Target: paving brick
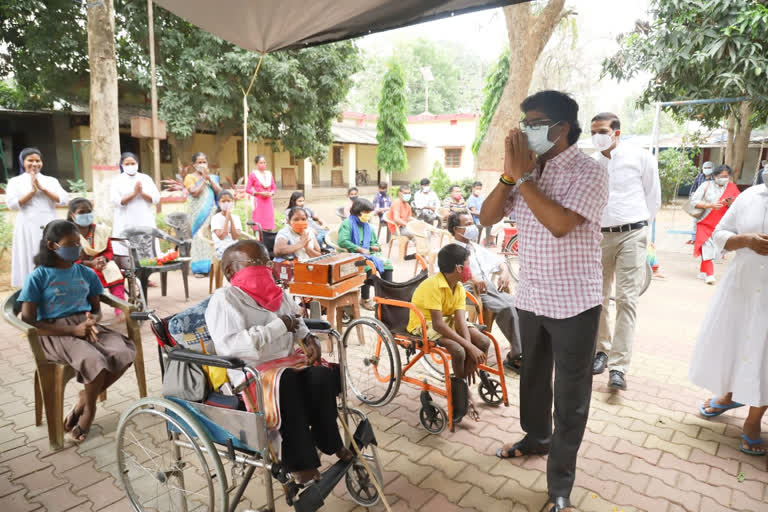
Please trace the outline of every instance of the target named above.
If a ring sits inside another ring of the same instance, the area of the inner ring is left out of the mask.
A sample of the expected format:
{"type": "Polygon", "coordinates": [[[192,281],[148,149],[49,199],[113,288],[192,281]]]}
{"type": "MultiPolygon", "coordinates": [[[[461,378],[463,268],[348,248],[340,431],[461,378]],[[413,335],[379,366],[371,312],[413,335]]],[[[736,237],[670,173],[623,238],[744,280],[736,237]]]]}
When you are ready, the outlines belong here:
{"type": "MultiPolygon", "coordinates": [[[[657,478],[670,485],[675,485],[679,474],[678,471],[671,469],[665,469],[658,466],[650,464],[644,460],[636,458],[632,460],[629,470],[630,473],[635,473],[642,474],[657,478]]],[[[663,457],[670,454],[664,454],[663,457]]],[[[635,487],[636,490],[639,490],[635,487]]]]}
{"type": "Polygon", "coordinates": [[[125,495],[125,491],[115,482],[113,478],[109,477],[101,481],[80,490],[78,494],[83,497],[87,498],[92,501],[94,510],[98,510],[121,500],[125,495]]]}
{"type": "Polygon", "coordinates": [[[98,471],[94,466],[94,462],[90,462],[74,468],[73,468],[61,473],[60,476],[73,484],[73,490],[77,492],[102,480],[111,476],[106,472],[98,471]]]}
{"type": "Polygon", "coordinates": [[[711,498],[707,496],[703,496],[700,507],[700,512],[732,512],[732,508],[721,505],[711,498]]]}
{"type": "Polygon", "coordinates": [[[686,413],[683,422],[684,424],[695,425],[708,430],[719,433],[724,433],[726,428],[726,424],[714,418],[708,419],[696,414],[686,413]]]}
{"type": "Polygon", "coordinates": [[[27,497],[32,498],[40,494],[48,491],[58,486],[65,484],[66,480],[58,477],[53,474],[53,467],[49,466],[45,468],[40,469],[19,478],[13,480],[13,483],[20,485],[29,490],[27,497]]]}
{"type": "Polygon", "coordinates": [[[450,456],[455,459],[461,460],[478,468],[484,473],[488,473],[490,469],[496,465],[498,461],[494,454],[490,453],[491,449],[486,453],[481,453],[465,445],[458,445],[462,447],[450,456]]]}
{"type": "Polygon", "coordinates": [[[602,463],[599,468],[598,472],[594,476],[601,480],[615,482],[625,485],[640,493],[644,491],[648,485],[650,478],[648,475],[633,470],[627,471],[622,470],[608,463],[602,463]]]}
{"type": "Polygon", "coordinates": [[[601,435],[607,437],[613,437],[626,440],[637,445],[643,445],[648,437],[648,434],[644,432],[637,432],[625,429],[622,428],[616,425],[608,424],[601,435]]]}
{"type": "Polygon", "coordinates": [[[2,511],[23,512],[42,511],[43,509],[42,504],[29,502],[25,496],[26,492],[24,489],[6,496],[0,499],[0,505],[2,505],[2,511]]]}
{"type": "Polygon", "coordinates": [[[581,449],[581,453],[584,457],[610,463],[619,468],[625,470],[629,468],[632,460],[632,456],[628,454],[618,453],[614,451],[607,450],[597,444],[583,442],[581,449]]]}
{"type": "Polygon", "coordinates": [[[455,504],[455,502],[439,494],[434,497],[419,510],[422,512],[475,512],[474,509],[463,508],[455,504]]]}
{"type": "Polygon", "coordinates": [[[717,442],[709,441],[693,438],[681,432],[678,431],[673,434],[672,442],[689,446],[692,448],[697,448],[705,452],[713,455],[717,452],[718,444],[717,442]]]}
{"type": "Polygon", "coordinates": [[[444,473],[449,478],[455,478],[459,473],[467,468],[467,464],[460,460],[456,460],[445,456],[437,452],[433,451],[426,456],[418,460],[419,465],[424,465],[438,469],[444,473]]]}
{"type": "Polygon", "coordinates": [[[628,429],[637,432],[643,432],[651,434],[665,440],[671,440],[675,432],[675,430],[661,426],[658,422],[651,424],[646,423],[640,420],[634,420],[628,429]]]}
{"type": "Polygon", "coordinates": [[[445,474],[440,471],[435,470],[423,481],[420,483],[420,487],[426,488],[430,488],[434,490],[448,498],[450,503],[458,503],[463,496],[467,493],[472,486],[465,483],[459,483],[448,478],[445,474]]]}
{"type": "Polygon", "coordinates": [[[613,499],[617,492],[620,485],[616,480],[618,479],[616,478],[608,480],[594,476],[583,471],[576,471],[575,484],[595,493],[607,500],[613,499]]]}
{"type": "Polygon", "coordinates": [[[12,481],[29,474],[33,473],[51,465],[52,464],[40,459],[41,455],[39,451],[30,451],[19,456],[6,461],[2,464],[9,468],[12,474],[12,481]]]}
{"type": "MultiPolygon", "coordinates": [[[[706,481],[708,477],[710,469],[710,466],[687,461],[681,459],[672,454],[664,452],[662,455],[658,463],[658,468],[666,468],[686,473],[702,481],[706,481]]],[[[690,458],[694,458],[692,454],[690,458]]]]}
{"type": "Polygon", "coordinates": [[[435,495],[435,491],[431,489],[422,488],[411,484],[403,475],[389,485],[386,489],[387,494],[394,494],[398,496],[414,509],[417,510],[435,495]]]}
{"type": "Polygon", "coordinates": [[[496,499],[485,493],[480,489],[476,487],[472,487],[464,496],[459,503],[460,506],[476,509],[483,512],[509,512],[510,506],[508,502],[496,499]]]}
{"type": "Polygon", "coordinates": [[[738,490],[734,490],[732,496],[731,507],[736,510],[741,510],[753,512],[761,512],[766,510],[766,503],[763,499],[747,495],[746,493],[738,490]]]}
{"type": "MultiPolygon", "coordinates": [[[[519,461],[507,459],[500,459],[496,465],[489,470],[489,474],[500,476],[517,481],[520,484],[525,487],[529,487],[542,475],[541,471],[527,469],[519,465],[519,461]]],[[[533,457],[527,458],[532,459],[533,457]]]]}
{"type": "Polygon", "coordinates": [[[392,460],[387,467],[387,470],[401,474],[406,478],[414,485],[420,484],[433,470],[433,468],[414,463],[406,455],[402,455],[392,460]]]}
{"type": "Polygon", "coordinates": [[[11,474],[10,472],[4,472],[0,477],[0,498],[14,493],[20,490],[24,489],[21,485],[17,484],[11,482],[10,478],[11,474]]]}
{"type": "MultiPolygon", "coordinates": [[[[723,505],[728,505],[731,500],[731,489],[722,484],[725,482],[719,482],[718,485],[710,485],[704,482],[698,480],[686,474],[681,474],[676,486],[682,490],[689,490],[695,492],[704,496],[708,496],[714,499],[723,505]]],[[[762,494],[762,484],[758,482],[752,482],[756,484],[760,494],[762,494]]],[[[717,469],[713,467],[713,472],[717,469]]],[[[746,491],[747,486],[744,487],[746,491]]]]}
{"type": "Polygon", "coordinates": [[[649,435],[644,445],[649,448],[658,448],[664,451],[672,453],[682,459],[687,460],[690,454],[692,448],[689,445],[681,444],[663,440],[653,435],[649,435]]]}
{"type": "MultiPolygon", "coordinates": [[[[712,468],[708,482],[711,484],[720,489],[726,486],[732,489],[737,489],[745,493],[750,496],[762,496],[766,487],[764,483],[754,478],[760,472],[754,471],[748,471],[744,473],[744,480],[739,483],[738,474],[729,474],[718,468],[712,468]]],[[[717,500],[724,505],[727,504],[721,500],[717,500]]]]}
{"type": "Polygon", "coordinates": [[[467,465],[465,470],[461,472],[454,477],[456,481],[468,483],[481,490],[487,495],[491,495],[503,485],[509,479],[499,476],[495,476],[487,472],[483,472],[475,467],[467,465]]]}
{"type": "Polygon", "coordinates": [[[635,457],[641,458],[652,464],[656,464],[660,458],[662,453],[660,449],[653,449],[646,446],[645,447],[636,445],[622,439],[620,439],[612,449],[613,450],[619,453],[625,453],[635,457]]]}
{"type": "Polygon", "coordinates": [[[727,473],[732,474],[738,474],[739,463],[738,461],[721,456],[714,456],[697,449],[693,449],[688,460],[691,462],[703,464],[713,467],[718,467],[727,473]]]}
{"type": "Polygon", "coordinates": [[[701,495],[695,492],[687,491],[668,485],[660,480],[652,478],[646,491],[647,495],[661,498],[684,507],[689,512],[697,512],[699,504],[701,499],[701,495]]]}
{"type": "Polygon", "coordinates": [[[521,486],[520,484],[513,480],[510,480],[495,493],[494,497],[502,501],[506,501],[511,507],[517,504],[524,506],[530,511],[540,511],[548,500],[548,498],[546,490],[538,490],[521,486]]]}
{"type": "Polygon", "coordinates": [[[87,504],[88,500],[84,497],[75,495],[71,490],[69,485],[61,485],[35,497],[34,501],[41,503],[46,510],[53,511],[63,511],[78,508],[81,510],[86,510],[90,509],[90,504],[87,504]]]}
{"type": "Polygon", "coordinates": [[[667,512],[669,503],[666,500],[654,497],[650,497],[644,494],[637,493],[627,486],[620,486],[613,500],[617,505],[612,511],[620,510],[624,506],[633,506],[648,512],[667,512]]]}

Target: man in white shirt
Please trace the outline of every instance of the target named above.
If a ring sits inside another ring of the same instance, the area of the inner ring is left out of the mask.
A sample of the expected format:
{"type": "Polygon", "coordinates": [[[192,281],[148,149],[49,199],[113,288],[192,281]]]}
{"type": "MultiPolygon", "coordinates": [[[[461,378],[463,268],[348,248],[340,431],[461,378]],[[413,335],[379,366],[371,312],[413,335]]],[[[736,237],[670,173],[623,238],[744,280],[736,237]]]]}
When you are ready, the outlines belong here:
{"type": "Polygon", "coordinates": [[[440,202],[437,195],[430,187],[430,180],[425,178],[420,181],[421,189],[414,194],[413,207],[416,211],[416,217],[421,220],[430,224],[437,222],[439,227],[439,219],[436,211],[440,206],[440,202]]]}
{"type": "Polygon", "coordinates": [[[512,277],[501,256],[477,244],[480,232],[470,213],[454,212],[448,217],[447,229],[459,245],[466,247],[469,252],[469,259],[472,279],[464,285],[470,293],[479,294],[484,308],[494,313],[497,325],[509,342],[510,348],[503,365],[517,373],[520,372],[522,353],[517,312],[514,306],[514,297],[509,293],[512,277]],[[498,275],[498,283],[492,280],[498,275]]]}
{"type": "Polygon", "coordinates": [[[600,113],[591,120],[591,129],[593,144],[598,151],[594,157],[609,171],[610,181],[609,201],[602,215],[601,229],[603,237],[601,244],[603,273],[603,305],[598,336],[597,350],[593,364],[593,374],[600,374],[609,369],[609,388],[626,390],[626,374],[630,366],[639,292],[643,282],[647,255],[648,227],[661,205],[661,192],[657,161],[650,152],[624,142],[620,144],[620,121],[614,113],[600,113]],[[610,298],[613,294],[614,279],[616,283],[615,301],[616,309],[615,329],[612,336],[608,320],[610,298]]]}

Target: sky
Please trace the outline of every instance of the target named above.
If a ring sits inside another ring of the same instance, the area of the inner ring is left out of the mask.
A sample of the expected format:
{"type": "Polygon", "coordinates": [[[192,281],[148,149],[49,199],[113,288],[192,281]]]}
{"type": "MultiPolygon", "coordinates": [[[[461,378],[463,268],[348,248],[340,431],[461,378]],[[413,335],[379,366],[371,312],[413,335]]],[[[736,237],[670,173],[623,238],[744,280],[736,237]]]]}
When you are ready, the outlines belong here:
{"type": "MultiPolygon", "coordinates": [[[[506,43],[507,31],[504,16],[500,8],[463,15],[363,37],[357,42],[362,49],[390,53],[396,42],[402,39],[413,39],[421,37],[438,41],[459,41],[478,55],[490,59],[496,59],[506,43]]],[[[648,20],[648,9],[650,0],[568,0],[565,7],[575,11],[578,30],[578,45],[586,54],[587,60],[594,65],[593,72],[599,75],[600,62],[618,49],[617,36],[633,30],[636,20],[648,20]]],[[[642,77],[629,83],[619,84],[608,78],[602,79],[589,93],[591,97],[583,99],[601,110],[620,110],[627,95],[641,91],[644,81],[642,77]]]]}

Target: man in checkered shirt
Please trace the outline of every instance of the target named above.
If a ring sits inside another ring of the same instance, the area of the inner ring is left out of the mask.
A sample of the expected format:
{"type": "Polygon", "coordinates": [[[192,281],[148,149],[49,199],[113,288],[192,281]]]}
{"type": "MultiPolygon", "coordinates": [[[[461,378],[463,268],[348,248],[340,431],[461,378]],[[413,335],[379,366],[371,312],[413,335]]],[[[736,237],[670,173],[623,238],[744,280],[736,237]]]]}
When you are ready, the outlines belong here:
{"type": "Polygon", "coordinates": [[[520,236],[520,278],[515,304],[518,310],[523,357],[520,381],[520,419],[526,436],[517,443],[505,445],[496,452],[499,457],[509,458],[548,453],[547,475],[551,512],[572,510],[569,499],[575,476],[577,454],[586,426],[591,396],[592,366],[602,302],[601,217],[608,200],[609,174],[596,161],[579,150],[576,143],[581,132],[578,121],[578,105],[569,95],[556,91],[543,91],[525,99],[521,105],[524,116],[519,128],[511,130],[505,141],[504,171],[498,184],[483,204],[479,219],[482,225],[492,225],[514,211],[520,236]],[[552,383],[553,364],[557,369],[554,378],[554,393],[552,383]],[[554,395],[554,431],[552,409],[554,395]]]}

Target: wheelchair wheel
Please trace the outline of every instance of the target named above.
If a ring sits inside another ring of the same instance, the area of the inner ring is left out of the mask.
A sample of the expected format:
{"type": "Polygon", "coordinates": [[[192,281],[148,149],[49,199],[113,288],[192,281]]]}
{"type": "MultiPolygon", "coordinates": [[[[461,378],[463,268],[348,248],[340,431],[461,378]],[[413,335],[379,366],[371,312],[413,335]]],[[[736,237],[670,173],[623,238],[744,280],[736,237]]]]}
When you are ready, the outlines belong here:
{"type": "Polygon", "coordinates": [[[343,337],[343,344],[345,348],[345,369],[347,384],[358,399],[371,406],[382,406],[390,402],[398,392],[401,378],[401,366],[399,354],[393,337],[388,328],[378,320],[366,316],[352,321],[346,328],[343,337]]]}
{"type": "Polygon", "coordinates": [[[447,414],[444,409],[432,403],[430,403],[421,407],[419,414],[419,418],[422,425],[429,432],[433,434],[440,434],[446,427],[448,423],[447,414]]]}
{"type": "Polygon", "coordinates": [[[221,460],[207,432],[195,418],[179,405],[169,400],[154,398],[145,398],[136,402],[121,415],[116,436],[118,471],[119,477],[135,512],[151,511],[166,512],[172,510],[228,510],[227,478],[221,460]]]}
{"type": "Polygon", "coordinates": [[[437,358],[431,354],[425,354],[419,361],[419,362],[429,375],[438,380],[443,381],[445,380],[444,369],[442,362],[437,363],[437,358]]]}
{"type": "Polygon", "coordinates": [[[482,400],[486,403],[493,406],[500,405],[503,401],[503,395],[501,385],[498,380],[489,377],[487,380],[487,384],[481,381],[478,387],[478,392],[482,400]]]}

